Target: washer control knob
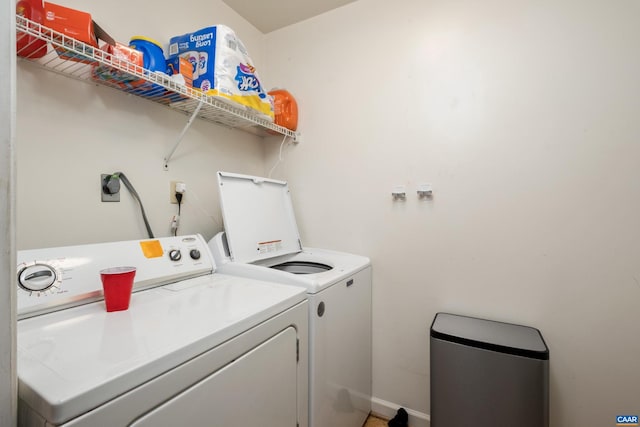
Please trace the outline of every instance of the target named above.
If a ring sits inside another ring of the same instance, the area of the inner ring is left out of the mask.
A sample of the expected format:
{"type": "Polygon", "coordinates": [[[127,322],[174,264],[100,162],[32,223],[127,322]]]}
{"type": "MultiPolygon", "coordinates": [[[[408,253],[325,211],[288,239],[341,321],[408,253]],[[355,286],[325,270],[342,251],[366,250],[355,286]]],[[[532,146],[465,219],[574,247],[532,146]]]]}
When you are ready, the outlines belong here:
{"type": "Polygon", "coordinates": [[[196,260],[200,259],[201,255],[200,251],[197,249],[192,249],[190,252],[190,257],[195,260],[196,260]]]}
{"type": "Polygon", "coordinates": [[[56,282],[56,272],[51,266],[43,264],[37,264],[24,268],[18,272],[18,283],[20,287],[28,291],[42,292],[48,289],[56,282]]]}
{"type": "Polygon", "coordinates": [[[176,249],[174,249],[169,251],[169,258],[173,261],[179,261],[181,258],[181,254],[180,250],[176,249]]]}

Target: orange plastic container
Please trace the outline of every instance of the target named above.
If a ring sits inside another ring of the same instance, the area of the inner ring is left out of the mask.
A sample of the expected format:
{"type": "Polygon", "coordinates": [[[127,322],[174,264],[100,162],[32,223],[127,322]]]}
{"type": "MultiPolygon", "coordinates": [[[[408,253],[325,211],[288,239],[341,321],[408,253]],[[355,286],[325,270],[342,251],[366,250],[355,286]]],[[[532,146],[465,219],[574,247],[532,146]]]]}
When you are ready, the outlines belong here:
{"type": "Polygon", "coordinates": [[[295,99],[287,90],[281,89],[277,89],[267,93],[273,97],[275,120],[276,125],[282,126],[290,130],[295,131],[297,130],[298,122],[298,107],[295,99]]]}
{"type": "MultiPolygon", "coordinates": [[[[18,31],[16,37],[17,54],[22,57],[33,58],[42,58],[47,52],[47,42],[22,32],[18,31]]],[[[42,0],[19,0],[16,4],[16,15],[21,16],[41,25],[44,13],[44,9],[42,0]]]]}

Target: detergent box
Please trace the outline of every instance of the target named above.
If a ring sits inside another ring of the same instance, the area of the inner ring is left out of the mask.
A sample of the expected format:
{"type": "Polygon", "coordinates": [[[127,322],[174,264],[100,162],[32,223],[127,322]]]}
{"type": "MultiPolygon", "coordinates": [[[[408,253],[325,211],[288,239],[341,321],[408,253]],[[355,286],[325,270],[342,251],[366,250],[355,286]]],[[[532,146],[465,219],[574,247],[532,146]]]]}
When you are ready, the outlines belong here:
{"type": "Polygon", "coordinates": [[[194,32],[171,38],[169,46],[169,69],[179,70],[179,59],[183,58],[188,60],[192,65],[193,88],[198,89],[208,95],[249,108],[265,118],[273,120],[274,115],[270,98],[264,90],[245,47],[230,28],[222,25],[218,25],[204,28],[194,32]]]}
{"type": "Polygon", "coordinates": [[[112,67],[98,63],[93,65],[91,76],[93,80],[107,84],[122,89],[132,89],[141,87],[145,84],[145,80],[127,72],[128,71],[141,73],[143,65],[143,53],[120,43],[116,42],[115,46],[105,45],[100,49],[107,53],[103,56],[111,61],[120,68],[112,67]]]}
{"type": "MultiPolygon", "coordinates": [[[[98,40],[104,40],[108,45],[115,46],[115,40],[108,34],[94,21],[89,13],[69,8],[49,2],[44,2],[44,16],[43,25],[66,36],[64,40],[60,37],[54,35],[55,40],[70,48],[78,50],[81,47],[75,45],[72,39],[78,40],[90,46],[86,51],[89,56],[94,54],[93,47],[98,48],[98,40]]],[[[59,56],[63,59],[84,63],[93,63],[94,61],[87,56],[72,51],[56,45],[55,49],[59,56]]]]}

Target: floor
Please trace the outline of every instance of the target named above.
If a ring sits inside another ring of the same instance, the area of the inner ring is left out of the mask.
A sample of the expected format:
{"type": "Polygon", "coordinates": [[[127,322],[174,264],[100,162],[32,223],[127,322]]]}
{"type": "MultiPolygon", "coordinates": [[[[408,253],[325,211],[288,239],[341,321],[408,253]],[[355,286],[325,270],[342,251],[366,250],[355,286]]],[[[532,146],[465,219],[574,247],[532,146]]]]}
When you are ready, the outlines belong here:
{"type": "Polygon", "coordinates": [[[378,418],[372,415],[371,414],[365,423],[366,424],[362,427],[387,427],[388,425],[388,421],[380,418],[378,418]]]}

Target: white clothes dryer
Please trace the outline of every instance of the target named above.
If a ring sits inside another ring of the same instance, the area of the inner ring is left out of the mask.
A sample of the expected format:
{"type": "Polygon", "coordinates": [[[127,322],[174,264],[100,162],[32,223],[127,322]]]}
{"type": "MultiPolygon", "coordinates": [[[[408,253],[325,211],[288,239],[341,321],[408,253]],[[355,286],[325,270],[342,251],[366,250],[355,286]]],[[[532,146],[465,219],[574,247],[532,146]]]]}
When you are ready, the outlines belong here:
{"type": "Polygon", "coordinates": [[[200,235],[18,251],[18,292],[17,365],[19,385],[19,426],[75,426],[187,426],[244,427],[248,426],[291,427],[308,426],[308,305],[304,291],[296,287],[215,273],[213,259],[206,243],[200,235]],[[99,272],[103,268],[124,265],[137,267],[131,303],[127,311],[105,312],[99,272]]]}
{"type": "Polygon", "coordinates": [[[309,400],[309,426],[314,427],[362,427],[371,409],[372,342],[371,331],[371,264],[367,257],[328,250],[302,247],[287,183],[259,177],[222,172],[218,172],[220,199],[226,232],[218,233],[209,243],[219,271],[226,274],[299,286],[307,291],[309,303],[309,400]]]}

